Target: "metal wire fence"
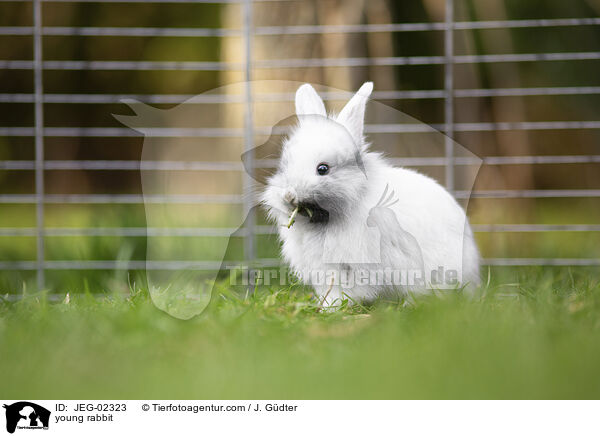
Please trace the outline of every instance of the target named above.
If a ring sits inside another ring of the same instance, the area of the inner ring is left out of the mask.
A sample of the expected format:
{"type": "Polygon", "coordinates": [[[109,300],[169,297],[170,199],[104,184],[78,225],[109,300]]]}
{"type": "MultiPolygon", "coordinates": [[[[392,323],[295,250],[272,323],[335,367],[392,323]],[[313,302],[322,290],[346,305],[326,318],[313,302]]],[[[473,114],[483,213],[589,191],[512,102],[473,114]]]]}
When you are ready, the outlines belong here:
{"type": "MultiPolygon", "coordinates": [[[[219,268],[218,262],[155,261],[151,262],[107,260],[70,261],[46,260],[44,238],[81,236],[104,237],[168,235],[229,237],[235,228],[190,228],[103,227],[89,228],[49,227],[44,223],[47,204],[143,204],[142,194],[52,194],[45,192],[44,171],[84,170],[89,171],[149,169],[159,171],[244,171],[242,162],[140,162],[136,160],[46,160],[44,154],[45,138],[115,138],[140,136],[136,131],[118,127],[46,127],[44,121],[44,105],[49,103],[72,104],[103,104],[118,103],[124,98],[133,98],[149,104],[178,104],[191,96],[179,94],[142,94],[45,93],[43,83],[44,73],[54,70],[161,71],[240,71],[249,83],[255,71],[273,69],[297,69],[315,67],[339,67],[439,65],[444,68],[444,89],[393,91],[375,91],[372,98],[384,100],[441,100],[444,104],[444,122],[432,125],[451,138],[458,132],[475,132],[600,129],[600,121],[455,122],[455,99],[478,97],[600,95],[600,86],[574,86],[471,89],[456,89],[453,73],[455,65],[600,60],[600,52],[520,53],[460,55],[455,53],[454,40],[455,32],[460,30],[592,26],[600,25],[600,18],[571,18],[482,21],[454,21],[454,0],[446,0],[444,22],[413,23],[270,26],[254,26],[252,17],[253,3],[249,0],[206,0],[201,3],[240,3],[243,19],[239,29],[205,28],[99,27],[43,26],[42,3],[59,2],[83,2],[87,0],[10,0],[14,2],[31,2],[33,15],[31,26],[1,26],[1,36],[31,36],[33,40],[33,59],[0,59],[0,70],[32,71],[34,84],[32,93],[1,93],[0,103],[34,105],[34,125],[27,127],[0,126],[0,136],[34,138],[35,160],[1,160],[0,170],[25,170],[35,172],[35,192],[28,194],[1,194],[0,204],[32,204],[36,210],[36,227],[0,227],[0,237],[34,237],[36,241],[36,259],[27,261],[0,261],[0,270],[36,270],[38,287],[45,288],[45,271],[52,270],[219,268]],[[208,61],[157,61],[45,60],[42,53],[43,39],[48,36],[114,36],[199,38],[210,37],[238,37],[243,39],[244,58],[238,62],[208,61]],[[444,32],[444,55],[347,58],[253,59],[252,38],[263,35],[276,36],[339,33],[425,32],[444,32]]],[[[600,189],[505,189],[468,192],[454,188],[454,171],[458,166],[475,164],[472,159],[454,155],[452,139],[445,142],[445,156],[396,158],[395,164],[410,166],[428,166],[444,168],[446,186],[459,198],[600,198],[600,189]]],[[[245,95],[205,95],[197,98],[205,103],[246,103],[245,128],[174,128],[153,131],[153,135],[169,137],[242,137],[247,150],[253,149],[253,133],[270,131],[270,126],[255,126],[250,108],[253,100],[293,100],[292,94],[253,95],[249,86],[245,95]]],[[[600,154],[577,155],[503,156],[484,157],[484,165],[600,164],[600,154]]],[[[250,180],[245,180],[243,194],[146,196],[145,201],[160,203],[222,203],[242,205],[245,216],[252,208],[250,180]]],[[[475,232],[600,232],[600,224],[493,224],[475,224],[475,232]]],[[[486,265],[600,265],[600,258],[509,258],[485,258],[486,265]]],[[[271,227],[257,224],[253,218],[247,221],[245,253],[251,258],[256,257],[255,235],[274,233],[271,227]]],[[[366,125],[366,133],[399,132],[423,132],[423,126],[418,124],[366,125]]],[[[134,3],[148,0],[92,0],[101,3],[134,3]]],[[[151,0],[158,3],[187,3],[193,0],[151,0]]],[[[251,168],[259,163],[247,160],[246,166],[251,168]]],[[[266,259],[266,263],[277,264],[277,259],[266,259]]],[[[325,99],[340,97],[330,92],[325,99]]],[[[268,161],[259,165],[273,165],[268,161]]]]}

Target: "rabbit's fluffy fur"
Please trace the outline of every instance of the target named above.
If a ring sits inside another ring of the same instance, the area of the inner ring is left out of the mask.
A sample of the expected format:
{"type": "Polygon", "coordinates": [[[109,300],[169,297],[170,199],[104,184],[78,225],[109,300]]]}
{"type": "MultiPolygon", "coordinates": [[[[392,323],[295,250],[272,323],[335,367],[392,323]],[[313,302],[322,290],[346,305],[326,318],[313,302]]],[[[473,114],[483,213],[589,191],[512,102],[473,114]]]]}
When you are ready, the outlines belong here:
{"type": "Polygon", "coordinates": [[[373,87],[372,83],[366,82],[338,115],[327,115],[323,101],[308,83],[297,89],[295,104],[299,123],[284,141],[279,166],[261,197],[270,217],[278,226],[283,258],[305,283],[310,284],[327,307],[336,304],[346,295],[353,301],[369,300],[386,293],[423,292],[440,284],[431,278],[441,279],[440,272],[455,271],[455,287],[465,286],[471,287],[479,285],[479,254],[465,213],[449,192],[431,178],[409,169],[392,167],[380,154],[368,151],[368,144],[363,136],[365,107],[373,87]],[[425,281],[397,283],[381,282],[381,271],[419,271],[425,281]],[[299,205],[301,209],[295,223],[288,229],[289,214],[299,205]],[[330,167],[325,175],[318,174],[317,167],[323,163],[330,167]],[[379,282],[364,279],[369,272],[379,276],[379,282]],[[319,272],[329,272],[324,276],[313,275],[319,272]]]}

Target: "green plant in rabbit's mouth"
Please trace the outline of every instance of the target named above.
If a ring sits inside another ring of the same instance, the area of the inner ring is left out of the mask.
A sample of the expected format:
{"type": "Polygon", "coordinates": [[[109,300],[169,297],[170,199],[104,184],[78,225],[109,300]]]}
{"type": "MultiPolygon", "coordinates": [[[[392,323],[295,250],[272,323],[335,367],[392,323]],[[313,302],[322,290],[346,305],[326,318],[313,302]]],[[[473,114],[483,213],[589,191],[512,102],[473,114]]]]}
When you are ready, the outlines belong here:
{"type": "MultiPolygon", "coordinates": [[[[300,212],[301,206],[296,206],[296,207],[292,212],[290,216],[289,221],[287,226],[288,230],[295,222],[296,217],[299,212],[300,212]]],[[[312,218],[313,214],[311,209],[309,208],[301,208],[308,214],[309,218],[312,218]]]]}

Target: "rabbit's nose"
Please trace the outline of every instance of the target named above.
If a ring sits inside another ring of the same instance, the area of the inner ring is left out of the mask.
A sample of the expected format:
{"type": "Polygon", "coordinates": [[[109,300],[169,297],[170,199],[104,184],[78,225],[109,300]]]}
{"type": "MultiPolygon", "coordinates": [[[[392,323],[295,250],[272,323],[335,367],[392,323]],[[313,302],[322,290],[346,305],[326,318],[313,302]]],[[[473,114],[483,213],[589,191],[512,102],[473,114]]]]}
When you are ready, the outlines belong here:
{"type": "Polygon", "coordinates": [[[284,196],[284,200],[289,203],[295,206],[297,201],[297,196],[295,192],[293,190],[289,189],[285,192],[284,196]]]}

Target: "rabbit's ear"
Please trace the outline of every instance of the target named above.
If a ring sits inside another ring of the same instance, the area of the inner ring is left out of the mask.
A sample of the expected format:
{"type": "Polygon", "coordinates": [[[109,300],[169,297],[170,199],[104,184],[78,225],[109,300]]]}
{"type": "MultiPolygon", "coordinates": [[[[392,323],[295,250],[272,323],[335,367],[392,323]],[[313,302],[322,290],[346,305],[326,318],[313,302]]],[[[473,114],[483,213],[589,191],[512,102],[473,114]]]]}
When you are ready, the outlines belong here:
{"type": "Polygon", "coordinates": [[[309,84],[304,84],[299,87],[296,93],[295,99],[296,115],[300,116],[305,115],[317,115],[326,116],[325,106],[322,100],[313,87],[309,84]]]}
{"type": "Polygon", "coordinates": [[[363,143],[364,119],[366,103],[373,90],[373,82],[365,82],[357,92],[345,106],[339,114],[336,120],[348,130],[357,144],[362,145],[363,143]]]}

